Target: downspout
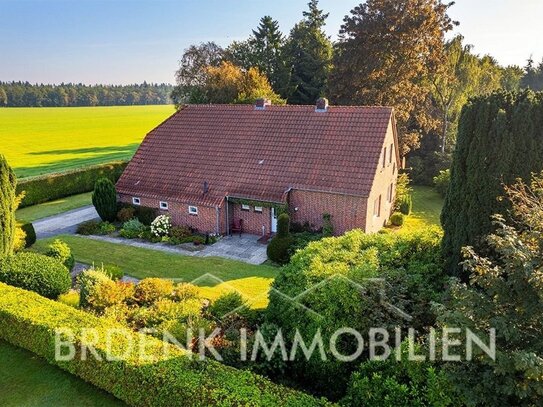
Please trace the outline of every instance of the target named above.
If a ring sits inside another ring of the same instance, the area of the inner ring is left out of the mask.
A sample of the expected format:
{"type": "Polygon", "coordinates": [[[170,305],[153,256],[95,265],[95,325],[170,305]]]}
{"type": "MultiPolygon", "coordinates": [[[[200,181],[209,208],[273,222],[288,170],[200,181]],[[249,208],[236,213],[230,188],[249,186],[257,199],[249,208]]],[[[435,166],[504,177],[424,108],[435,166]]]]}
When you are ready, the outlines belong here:
{"type": "Polygon", "coordinates": [[[226,236],[230,236],[229,225],[229,198],[230,197],[226,196],[226,206],[225,204],[226,210],[226,236]]]}
{"type": "Polygon", "coordinates": [[[216,234],[219,235],[220,235],[220,211],[219,206],[216,206],[216,234]]]}

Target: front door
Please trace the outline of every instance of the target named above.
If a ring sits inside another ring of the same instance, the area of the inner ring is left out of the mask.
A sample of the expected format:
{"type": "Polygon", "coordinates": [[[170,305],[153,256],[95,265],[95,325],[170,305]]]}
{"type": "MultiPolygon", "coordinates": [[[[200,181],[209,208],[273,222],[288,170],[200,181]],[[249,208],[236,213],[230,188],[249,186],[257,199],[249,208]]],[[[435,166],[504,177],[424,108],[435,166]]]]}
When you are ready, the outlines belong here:
{"type": "Polygon", "coordinates": [[[277,211],[275,208],[271,208],[271,231],[272,233],[276,233],[277,231],[277,211]]]}

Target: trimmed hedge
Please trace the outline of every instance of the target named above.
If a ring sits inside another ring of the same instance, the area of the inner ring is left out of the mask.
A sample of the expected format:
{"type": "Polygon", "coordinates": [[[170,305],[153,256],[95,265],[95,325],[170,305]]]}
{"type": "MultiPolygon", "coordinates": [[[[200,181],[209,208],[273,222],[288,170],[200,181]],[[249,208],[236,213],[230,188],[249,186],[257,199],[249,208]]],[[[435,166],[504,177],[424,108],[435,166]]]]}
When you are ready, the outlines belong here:
{"type": "Polygon", "coordinates": [[[25,232],[26,236],[25,237],[25,248],[29,248],[29,247],[33,246],[37,239],[35,229],[32,223],[28,222],[29,223],[23,223],[20,225],[21,229],[25,232]]]}
{"type": "Polygon", "coordinates": [[[119,325],[57,302],[51,301],[36,294],[0,283],[0,337],[15,345],[29,350],[45,358],[51,363],[109,392],[132,406],[197,406],[220,405],[269,406],[308,406],[327,405],[326,400],[318,400],[306,394],[278,385],[250,372],[237,370],[208,359],[200,362],[197,357],[189,358],[186,351],[157,339],[131,331],[119,325]],[[89,354],[85,361],[77,357],[69,361],[55,361],[55,331],[61,328],[70,329],[75,335],[70,340],[75,346],[78,356],[83,340],[82,328],[94,328],[98,334],[93,348],[101,357],[101,361],[89,354]],[[107,333],[110,328],[116,329],[111,350],[116,361],[106,361],[107,333]],[[139,350],[143,340],[149,359],[139,360],[139,350]],[[129,346],[128,337],[134,346],[129,346]]]}
{"type": "Polygon", "coordinates": [[[21,208],[66,197],[72,195],[93,191],[96,181],[100,178],[104,177],[109,179],[114,183],[119,179],[128,162],[113,162],[111,163],[88,167],[83,168],[72,171],[52,174],[18,180],[17,191],[18,194],[24,191],[25,195],[19,207],[21,208]]]}
{"type": "Polygon", "coordinates": [[[72,280],[67,268],[57,260],[40,254],[28,252],[22,252],[2,260],[0,263],[0,281],[14,286],[19,287],[33,291],[45,297],[56,299],[59,295],[68,291],[71,287],[72,280]]]}

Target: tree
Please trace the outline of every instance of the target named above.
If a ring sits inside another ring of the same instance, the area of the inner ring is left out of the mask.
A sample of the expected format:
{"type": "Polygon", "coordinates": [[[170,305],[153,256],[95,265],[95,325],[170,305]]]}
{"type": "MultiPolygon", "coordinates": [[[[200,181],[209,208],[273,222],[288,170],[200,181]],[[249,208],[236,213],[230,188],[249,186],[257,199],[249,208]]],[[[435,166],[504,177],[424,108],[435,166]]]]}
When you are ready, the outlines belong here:
{"type": "Polygon", "coordinates": [[[0,107],[7,106],[8,102],[8,100],[6,92],[3,87],[0,87],[0,107]]]}
{"type": "Polygon", "coordinates": [[[98,214],[103,221],[113,222],[116,218],[117,210],[117,195],[115,187],[112,181],[107,178],[101,178],[97,180],[92,197],[92,202],[98,214]]]}
{"type": "Polygon", "coordinates": [[[418,147],[421,129],[427,131],[438,125],[433,115],[430,99],[431,88],[429,82],[444,59],[444,35],[453,28],[453,22],[446,13],[451,4],[444,4],[439,0],[370,0],[354,8],[351,16],[346,16],[341,29],[334,60],[334,67],[330,80],[330,96],[335,103],[344,104],[379,105],[395,107],[402,155],[418,147]]]}
{"type": "Polygon", "coordinates": [[[534,66],[534,61],[530,57],[525,68],[525,74],[522,79],[521,84],[523,88],[529,88],[536,91],[543,90],[543,60],[539,63],[538,67],[534,66]]]}
{"type": "Polygon", "coordinates": [[[497,198],[503,195],[503,184],[511,184],[518,177],[527,180],[532,172],[543,169],[543,123],[540,119],[543,115],[543,94],[526,91],[519,94],[499,92],[490,95],[473,98],[462,110],[458,130],[457,142],[451,170],[451,180],[441,217],[441,222],[444,230],[443,249],[448,273],[467,279],[460,265],[462,260],[461,249],[466,246],[473,246],[478,250],[483,250],[485,245],[481,239],[493,231],[493,227],[490,218],[493,214],[506,214],[508,207],[506,202],[497,198]]]}
{"type": "Polygon", "coordinates": [[[309,4],[309,10],[303,13],[305,18],[292,29],[285,47],[285,57],[291,69],[290,81],[288,95],[288,101],[292,104],[314,104],[320,96],[324,96],[328,78],[331,68],[333,47],[330,40],[326,35],[323,29],[328,15],[318,8],[318,0],[312,0],[309,4]]]}
{"type": "Polygon", "coordinates": [[[0,257],[4,257],[13,254],[13,249],[16,225],[15,214],[19,201],[16,194],[16,177],[4,156],[0,154],[0,257]]]}
{"type": "Polygon", "coordinates": [[[230,103],[253,104],[258,98],[266,98],[271,100],[275,104],[284,104],[284,101],[273,90],[267,78],[263,75],[255,67],[245,71],[229,62],[222,62],[220,66],[216,67],[209,66],[205,70],[206,75],[204,85],[197,90],[205,103],[211,103],[226,104],[230,103]]]}
{"type": "Polygon", "coordinates": [[[439,319],[440,326],[468,328],[488,344],[490,328],[495,328],[495,342],[496,356],[495,360],[476,352],[472,362],[446,364],[447,374],[463,396],[462,405],[531,406],[540,404],[543,393],[543,314],[543,203],[543,172],[532,178],[530,187],[522,181],[517,181],[513,186],[505,188],[506,195],[512,204],[512,221],[507,223],[502,216],[495,217],[497,230],[487,238],[490,248],[486,256],[471,248],[466,249],[467,258],[465,266],[469,273],[471,285],[457,283],[452,286],[449,296],[450,300],[439,319]]]}
{"type": "Polygon", "coordinates": [[[171,96],[177,106],[186,103],[203,103],[202,96],[199,92],[206,79],[206,67],[218,67],[223,60],[224,50],[214,42],[208,42],[197,45],[192,45],[184,51],[182,58],[179,63],[179,68],[176,74],[176,79],[177,85],[173,91],[171,96]]]}

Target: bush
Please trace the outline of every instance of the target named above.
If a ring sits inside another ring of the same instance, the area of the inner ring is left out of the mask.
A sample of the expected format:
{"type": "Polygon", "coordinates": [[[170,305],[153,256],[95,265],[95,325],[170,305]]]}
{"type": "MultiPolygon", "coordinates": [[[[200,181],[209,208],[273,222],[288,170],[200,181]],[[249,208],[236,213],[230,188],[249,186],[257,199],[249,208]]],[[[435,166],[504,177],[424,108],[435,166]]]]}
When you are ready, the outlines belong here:
{"type": "Polygon", "coordinates": [[[156,218],[155,218],[151,224],[151,231],[155,236],[160,237],[164,237],[169,235],[171,227],[171,218],[167,215],[160,215],[156,218]]]}
{"type": "Polygon", "coordinates": [[[280,265],[287,264],[290,260],[290,256],[293,248],[295,244],[295,240],[292,236],[280,237],[277,235],[272,239],[268,245],[267,250],[267,255],[270,260],[280,265]]]}
{"type": "Polygon", "coordinates": [[[13,237],[13,253],[17,253],[25,249],[26,241],[26,234],[18,224],[15,229],[15,233],[13,237]]]}
{"type": "Polygon", "coordinates": [[[175,239],[183,239],[192,236],[193,232],[191,228],[188,226],[173,226],[170,230],[170,237],[174,238],[175,239]]]}
{"type": "Polygon", "coordinates": [[[134,208],[132,207],[124,207],[119,210],[117,214],[117,220],[123,223],[128,221],[134,218],[136,212],[134,208]]]}
{"type": "Polygon", "coordinates": [[[445,197],[450,183],[451,176],[450,169],[446,169],[448,170],[444,170],[440,171],[438,175],[433,178],[433,181],[435,188],[439,194],[443,197],[445,197]]]}
{"type": "Polygon", "coordinates": [[[277,225],[277,236],[280,237],[285,237],[289,235],[290,218],[288,214],[286,213],[282,213],[282,214],[278,216],[277,225]]]}
{"type": "Polygon", "coordinates": [[[117,230],[116,229],[115,225],[106,221],[107,222],[102,222],[99,224],[99,228],[98,233],[101,235],[108,235],[113,233],[117,230]]]}
{"type": "Polygon", "coordinates": [[[96,221],[92,220],[80,224],[77,228],[77,234],[84,235],[94,235],[99,233],[100,229],[100,223],[96,221]]]}
{"type": "Polygon", "coordinates": [[[150,226],[154,219],[156,219],[157,215],[157,210],[153,208],[150,208],[141,206],[137,206],[135,209],[135,215],[138,220],[143,224],[147,226],[150,226]]]}
{"type": "Polygon", "coordinates": [[[40,254],[27,252],[23,252],[18,254],[4,259],[0,265],[0,281],[11,285],[33,291],[47,298],[56,299],[59,295],[68,291],[71,287],[71,277],[67,269],[57,260],[40,254]]]}
{"type": "Polygon", "coordinates": [[[92,291],[94,286],[102,282],[111,280],[106,274],[99,270],[90,269],[90,270],[85,271],[78,276],[77,281],[80,291],[80,307],[85,308],[90,305],[88,300],[89,296],[92,291]]]}
{"type": "Polygon", "coordinates": [[[398,226],[399,227],[403,225],[404,223],[404,215],[400,212],[395,212],[391,215],[390,219],[390,223],[394,226],[398,226]]]}
{"type": "Polygon", "coordinates": [[[137,219],[131,219],[123,224],[122,228],[120,232],[120,236],[130,239],[139,238],[146,230],[146,226],[141,222],[137,219]]]}
{"type": "Polygon", "coordinates": [[[131,283],[126,283],[118,281],[117,282],[110,279],[103,279],[98,281],[97,281],[89,287],[86,299],[87,307],[97,312],[103,312],[106,308],[121,304],[134,296],[134,285],[131,283]]]}
{"type": "Polygon", "coordinates": [[[89,167],[83,168],[72,171],[47,175],[19,180],[17,187],[17,193],[19,194],[24,191],[25,195],[21,203],[20,208],[25,207],[62,198],[68,196],[93,191],[96,181],[100,178],[105,177],[109,179],[113,182],[116,182],[126,167],[127,162],[115,162],[89,167]]]}
{"type": "Polygon", "coordinates": [[[29,223],[23,223],[20,225],[21,229],[25,232],[26,235],[25,240],[25,247],[28,248],[32,246],[33,246],[37,239],[36,234],[34,227],[32,223],[28,222],[29,223]]]}
{"type": "Polygon", "coordinates": [[[323,215],[323,228],[322,233],[324,237],[332,237],[334,234],[334,230],[333,225],[331,220],[332,216],[330,214],[326,213],[324,214],[323,215]]]}
{"type": "Polygon", "coordinates": [[[243,314],[245,312],[249,309],[245,301],[241,295],[237,292],[230,292],[223,294],[214,301],[212,303],[209,307],[207,311],[213,318],[217,319],[221,319],[231,313],[235,311],[239,314],[243,314]]]}
{"type": "Polygon", "coordinates": [[[109,277],[110,278],[115,281],[119,280],[124,276],[124,272],[123,271],[119,266],[115,265],[102,265],[102,266],[99,270],[109,277]]]}
{"type": "Polygon", "coordinates": [[[412,199],[411,195],[404,195],[399,202],[399,211],[406,216],[410,214],[412,209],[412,199]]]}
{"type": "Polygon", "coordinates": [[[195,285],[188,283],[178,283],[174,289],[173,298],[179,301],[184,301],[190,299],[194,299],[199,297],[199,293],[198,289],[195,285]]]}
{"type": "Polygon", "coordinates": [[[159,299],[172,296],[174,289],[174,283],[170,280],[155,278],[148,278],[142,280],[137,284],[134,296],[138,303],[143,304],[151,304],[159,299]]]}
{"type": "Polygon", "coordinates": [[[1,153],[0,156],[0,257],[11,255],[13,251],[14,240],[16,231],[16,224],[15,213],[19,203],[16,192],[16,188],[17,182],[15,174],[5,158],[1,153]]]}
{"type": "Polygon", "coordinates": [[[310,406],[327,405],[324,401],[279,385],[247,371],[241,371],[223,365],[209,358],[203,361],[188,356],[186,351],[157,339],[136,333],[119,325],[25,291],[0,284],[0,337],[14,345],[28,350],[106,391],[130,405],[164,407],[182,404],[188,406],[215,405],[310,406]],[[95,329],[97,336],[93,346],[100,358],[91,355],[85,360],[79,357],[62,362],[55,358],[55,349],[53,345],[58,327],[68,328],[73,335],[64,335],[64,339],[72,343],[78,355],[84,341],[82,328],[95,329]],[[140,357],[140,349],[145,349],[146,358],[140,357]],[[116,335],[109,335],[109,328],[116,329],[116,335]],[[26,299],[24,307],[20,305],[20,298],[26,299]]]}
{"type": "Polygon", "coordinates": [[[79,303],[80,299],[79,294],[80,293],[75,290],[70,290],[69,292],[62,294],[58,297],[57,301],[61,303],[69,306],[75,308],[79,308],[79,303]]]}
{"type": "Polygon", "coordinates": [[[48,250],[45,254],[49,257],[54,258],[59,261],[70,271],[72,270],[75,264],[75,260],[70,248],[66,243],[56,238],[53,243],[48,246],[48,250]]]}
{"type": "Polygon", "coordinates": [[[98,214],[103,221],[114,222],[117,214],[117,195],[115,186],[111,180],[107,178],[101,178],[97,180],[92,197],[92,202],[98,214]]]}

